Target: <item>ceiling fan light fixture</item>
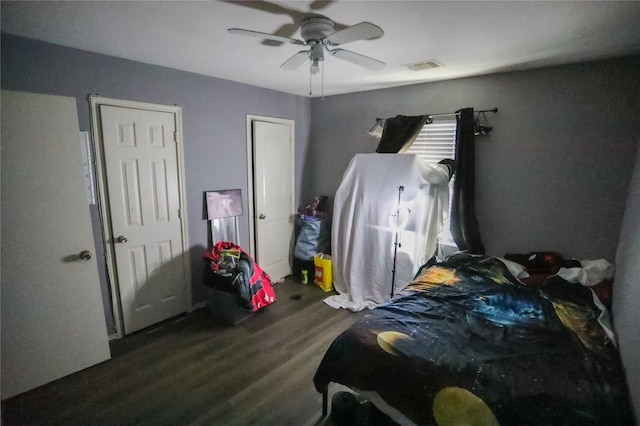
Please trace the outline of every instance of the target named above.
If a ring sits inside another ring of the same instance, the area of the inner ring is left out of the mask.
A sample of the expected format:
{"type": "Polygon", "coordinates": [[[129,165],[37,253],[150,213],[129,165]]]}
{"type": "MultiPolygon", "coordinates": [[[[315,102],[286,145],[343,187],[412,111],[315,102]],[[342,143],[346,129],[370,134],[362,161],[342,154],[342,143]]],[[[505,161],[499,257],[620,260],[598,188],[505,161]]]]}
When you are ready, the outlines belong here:
{"type": "Polygon", "coordinates": [[[312,75],[316,75],[319,73],[320,67],[319,69],[318,59],[313,59],[311,63],[310,72],[312,75]]]}

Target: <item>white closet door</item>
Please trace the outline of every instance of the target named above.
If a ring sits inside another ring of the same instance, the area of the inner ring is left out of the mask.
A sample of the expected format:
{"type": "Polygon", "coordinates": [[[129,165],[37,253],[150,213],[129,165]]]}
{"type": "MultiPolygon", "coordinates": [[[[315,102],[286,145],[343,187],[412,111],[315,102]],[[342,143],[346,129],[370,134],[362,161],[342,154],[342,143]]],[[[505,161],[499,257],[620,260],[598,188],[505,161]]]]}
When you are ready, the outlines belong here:
{"type": "Polygon", "coordinates": [[[289,262],[290,246],[293,233],[293,217],[292,150],[291,129],[289,125],[277,123],[256,121],[253,125],[254,139],[254,151],[255,177],[254,190],[256,219],[256,259],[261,268],[267,272],[273,280],[288,276],[291,271],[289,262]]]}
{"type": "Polygon", "coordinates": [[[2,165],[1,178],[2,230],[1,303],[2,399],[10,397],[111,358],[101,296],[96,259],[93,255],[94,243],[84,181],[75,98],[2,91],[2,165]],[[87,251],[84,261],[79,254],[87,251]]]}

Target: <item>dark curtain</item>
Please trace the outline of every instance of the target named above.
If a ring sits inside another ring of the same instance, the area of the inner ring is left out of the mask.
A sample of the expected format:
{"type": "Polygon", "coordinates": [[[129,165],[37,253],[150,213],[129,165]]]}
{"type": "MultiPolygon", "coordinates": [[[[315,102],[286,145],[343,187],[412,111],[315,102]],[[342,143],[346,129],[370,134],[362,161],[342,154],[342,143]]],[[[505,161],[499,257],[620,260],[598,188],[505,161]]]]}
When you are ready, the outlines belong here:
{"type": "Polygon", "coordinates": [[[474,112],[473,108],[466,108],[458,111],[456,145],[455,149],[456,161],[456,174],[452,196],[451,223],[451,232],[454,240],[460,250],[473,254],[484,254],[485,250],[480,237],[474,206],[475,192],[475,157],[474,112]]]}
{"type": "Polygon", "coordinates": [[[393,118],[389,118],[385,120],[382,137],[376,149],[376,153],[397,153],[405,147],[410,145],[416,138],[427,121],[428,115],[416,116],[405,116],[399,115],[393,118]]]}

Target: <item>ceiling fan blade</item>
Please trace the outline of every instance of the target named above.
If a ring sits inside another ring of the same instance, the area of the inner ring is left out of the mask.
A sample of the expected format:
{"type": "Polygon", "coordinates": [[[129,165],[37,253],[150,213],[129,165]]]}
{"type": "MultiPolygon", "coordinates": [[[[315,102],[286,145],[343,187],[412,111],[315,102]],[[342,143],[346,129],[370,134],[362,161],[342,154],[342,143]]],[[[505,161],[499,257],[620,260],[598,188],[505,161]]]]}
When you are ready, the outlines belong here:
{"type": "Polygon", "coordinates": [[[365,68],[371,70],[379,70],[385,67],[385,63],[369,57],[350,51],[342,49],[334,49],[330,51],[331,55],[347,61],[365,68]]]}
{"type": "Polygon", "coordinates": [[[251,36],[260,38],[265,39],[288,43],[302,45],[306,43],[301,40],[295,39],[288,37],[280,36],[273,34],[254,31],[250,30],[235,28],[231,28],[227,30],[230,33],[234,34],[251,36]]]}
{"type": "MultiPolygon", "coordinates": [[[[299,25],[294,23],[289,24],[285,24],[280,27],[275,31],[271,34],[281,37],[287,37],[294,34],[299,29],[299,25]]],[[[271,39],[265,39],[262,43],[263,45],[272,46],[279,46],[283,44],[283,41],[278,41],[271,39]]]]}
{"type": "Polygon", "coordinates": [[[309,55],[309,51],[299,51],[282,64],[280,68],[292,70],[297,68],[301,66],[304,62],[308,61],[309,55]]]}
{"type": "Polygon", "coordinates": [[[378,38],[384,35],[383,29],[369,22],[362,22],[357,24],[335,32],[327,36],[325,39],[333,45],[338,45],[360,40],[364,40],[378,38]]]}
{"type": "Polygon", "coordinates": [[[315,0],[309,5],[310,10],[320,10],[325,8],[333,2],[335,0],[315,0]]]}
{"type": "Polygon", "coordinates": [[[297,13],[298,11],[283,6],[276,3],[271,2],[267,1],[249,1],[241,0],[243,1],[233,0],[222,0],[223,2],[245,7],[273,14],[283,14],[290,15],[293,13],[297,13]]]}

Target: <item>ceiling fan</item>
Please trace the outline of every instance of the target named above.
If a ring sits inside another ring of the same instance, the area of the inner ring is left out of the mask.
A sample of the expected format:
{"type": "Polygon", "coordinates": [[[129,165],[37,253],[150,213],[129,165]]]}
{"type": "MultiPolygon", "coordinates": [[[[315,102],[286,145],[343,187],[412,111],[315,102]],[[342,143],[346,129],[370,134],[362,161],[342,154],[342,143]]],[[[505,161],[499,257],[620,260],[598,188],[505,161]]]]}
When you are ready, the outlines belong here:
{"type": "Polygon", "coordinates": [[[336,31],[336,24],[330,19],[320,15],[308,17],[303,20],[300,27],[300,34],[303,40],[273,34],[238,28],[228,28],[229,33],[251,36],[269,40],[289,43],[297,45],[308,46],[310,49],[300,51],[289,58],[280,67],[284,69],[295,69],[299,67],[308,59],[311,63],[310,72],[316,75],[319,71],[319,62],[324,60],[324,51],[333,56],[342,59],[370,70],[380,70],[387,64],[378,60],[347,50],[334,47],[359,40],[367,40],[381,37],[385,34],[380,27],[368,22],[362,22],[336,31]]]}

